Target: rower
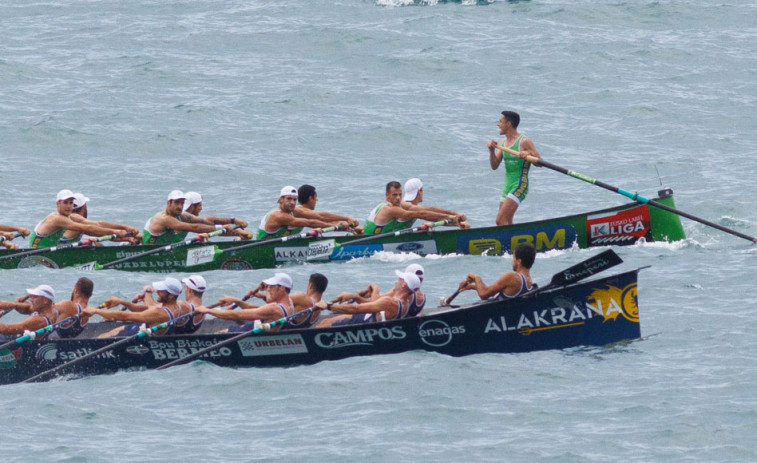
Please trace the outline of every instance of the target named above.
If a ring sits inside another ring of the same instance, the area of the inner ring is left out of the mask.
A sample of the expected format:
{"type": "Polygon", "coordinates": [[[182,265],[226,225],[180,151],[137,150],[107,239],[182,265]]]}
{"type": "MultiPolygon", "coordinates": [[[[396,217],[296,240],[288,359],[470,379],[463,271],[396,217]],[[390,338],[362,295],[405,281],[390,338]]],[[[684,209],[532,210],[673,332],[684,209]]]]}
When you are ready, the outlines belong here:
{"type": "Polygon", "coordinates": [[[296,208],[298,193],[294,187],[290,186],[286,186],[281,189],[277,208],[270,211],[262,218],[257,233],[257,240],[277,238],[297,234],[301,232],[304,227],[319,229],[334,226],[340,226],[346,228],[350,225],[346,221],[340,220],[323,220],[315,218],[311,218],[297,217],[294,212],[296,208]]]}
{"type": "Polygon", "coordinates": [[[418,210],[424,210],[459,217],[461,221],[459,224],[460,229],[466,229],[470,227],[465,215],[454,211],[431,206],[421,206],[420,204],[423,200],[423,184],[420,178],[411,178],[405,182],[403,197],[401,204],[402,208],[409,211],[418,210]]]}
{"type": "Polygon", "coordinates": [[[515,298],[535,289],[537,285],[533,283],[530,274],[530,270],[535,260],[536,251],[532,245],[524,243],[520,243],[513,254],[512,263],[513,272],[507,272],[500,276],[492,285],[488,286],[482,281],[480,276],[473,273],[469,273],[464,281],[460,282],[459,289],[461,292],[466,290],[475,289],[481,300],[505,300],[515,298]]]}
{"type": "Polygon", "coordinates": [[[415,220],[420,219],[434,222],[443,220],[452,219],[454,225],[465,228],[466,224],[464,216],[430,211],[422,209],[418,210],[406,210],[401,206],[402,194],[402,185],[396,181],[391,181],[386,186],[386,192],[385,201],[376,206],[370,214],[365,223],[364,232],[367,235],[385,233],[411,228],[415,220]]]}
{"type": "MultiPolygon", "coordinates": [[[[206,280],[200,275],[192,275],[181,280],[185,288],[184,292],[186,301],[180,301],[179,303],[182,308],[182,313],[188,313],[195,312],[196,307],[200,307],[203,303],[202,299],[203,295],[207,288],[206,280]]],[[[198,312],[193,316],[181,320],[175,325],[175,334],[190,334],[195,332],[200,329],[205,319],[205,315],[198,312]]]]}
{"type": "Polygon", "coordinates": [[[142,244],[167,244],[180,242],[184,240],[189,232],[199,233],[207,233],[217,230],[223,229],[225,235],[233,235],[247,239],[252,235],[241,229],[234,229],[234,225],[247,226],[246,222],[238,221],[234,218],[223,218],[213,217],[217,222],[208,217],[202,218],[183,211],[184,204],[186,195],[179,190],[172,190],[168,196],[165,210],[159,212],[149,219],[144,226],[142,244]]]}
{"type": "Polygon", "coordinates": [[[71,190],[65,189],[58,192],[56,199],[56,212],[49,215],[36,226],[30,236],[30,249],[36,249],[42,247],[47,247],[56,246],[60,241],[66,231],[71,230],[93,236],[103,236],[112,234],[122,238],[127,236],[127,230],[98,225],[97,223],[88,221],[82,222],[72,220],[71,216],[73,211],[74,194],[71,190]]]}
{"type": "Polygon", "coordinates": [[[174,319],[182,314],[177,299],[183,290],[180,282],[174,278],[167,278],[164,280],[155,282],[143,288],[146,309],[139,312],[111,311],[97,308],[88,307],[83,310],[84,314],[88,316],[99,315],[106,320],[132,322],[124,327],[120,327],[100,335],[100,338],[116,336],[120,337],[131,336],[139,333],[143,325],[153,327],[166,322],[170,322],[169,326],[154,333],[156,335],[166,335],[173,334],[175,329],[173,323],[174,319]],[[157,292],[157,301],[152,298],[157,292]]]}
{"type": "Polygon", "coordinates": [[[420,288],[420,281],[417,274],[395,271],[398,278],[395,283],[392,295],[386,295],[370,302],[356,303],[328,303],[324,301],[319,301],[316,307],[330,311],[337,314],[349,314],[335,317],[327,318],[318,323],[317,327],[342,326],[408,318],[408,308],[413,298],[414,292],[420,288]]]}
{"type": "Polygon", "coordinates": [[[359,222],[351,217],[323,211],[315,211],[316,204],[318,200],[318,196],[315,187],[307,184],[299,187],[297,191],[298,197],[298,203],[294,211],[294,217],[316,219],[324,221],[343,221],[348,223],[352,230],[359,226],[359,222]]]}
{"type": "MultiPolygon", "coordinates": [[[[203,209],[203,197],[197,192],[191,191],[185,193],[185,199],[183,211],[198,217],[203,209]]],[[[214,216],[205,216],[201,218],[207,223],[214,224],[227,224],[232,223],[238,225],[240,229],[244,229],[248,226],[247,222],[239,219],[214,216]]],[[[246,239],[251,239],[253,235],[249,232],[240,230],[236,233],[246,239]]]]}
{"type": "Polygon", "coordinates": [[[16,236],[21,236],[25,237],[30,235],[31,231],[25,228],[21,227],[5,225],[0,225],[0,236],[3,240],[0,240],[0,246],[10,249],[16,249],[18,246],[11,242],[16,236]]]}
{"type": "MultiPolygon", "coordinates": [[[[75,222],[80,223],[95,224],[99,226],[125,230],[133,235],[124,239],[132,244],[138,244],[141,237],[138,230],[131,226],[103,221],[93,221],[88,219],[88,202],[91,200],[82,193],[74,193],[73,210],[69,217],[75,222]]],[[[66,230],[60,240],[60,244],[64,244],[77,241],[81,238],[82,232],[74,230],[66,230]]],[[[112,241],[120,241],[120,239],[116,239],[112,241]]]]}
{"type": "MultiPolygon", "coordinates": [[[[378,287],[375,283],[370,283],[366,289],[356,292],[345,292],[341,293],[334,300],[334,302],[355,302],[359,303],[373,301],[385,296],[394,296],[394,287],[386,293],[381,294],[378,287]]],[[[407,317],[417,316],[425,306],[426,297],[420,287],[413,292],[413,296],[408,306],[407,317]]],[[[423,267],[419,264],[410,264],[405,268],[404,273],[411,273],[416,275],[422,285],[425,272],[423,267]]]]}
{"type": "MultiPolygon", "coordinates": [[[[291,315],[294,311],[293,303],[290,296],[293,281],[287,273],[277,273],[272,277],[262,281],[266,296],[266,304],[235,311],[223,309],[209,309],[205,307],[196,307],[195,312],[212,315],[217,318],[228,320],[251,322],[238,327],[232,327],[228,329],[229,332],[238,331],[248,331],[255,328],[255,320],[264,323],[269,323],[291,315]]],[[[276,331],[280,328],[272,328],[276,331]]]]}
{"type": "Polygon", "coordinates": [[[26,290],[28,296],[19,298],[14,302],[0,301],[0,310],[16,310],[20,313],[31,315],[24,320],[17,323],[0,323],[0,340],[11,340],[27,332],[32,332],[38,330],[54,323],[58,320],[59,315],[54,303],[55,296],[53,288],[48,285],[43,284],[26,290]],[[30,302],[24,302],[28,298],[30,302]]]}
{"type": "Polygon", "coordinates": [[[84,329],[89,319],[83,312],[84,309],[88,304],[93,292],[94,284],[91,279],[84,277],[78,279],[73,289],[70,300],[58,301],[55,306],[59,313],[59,319],[63,320],[78,315],[76,319],[68,321],[60,326],[50,335],[50,339],[54,340],[61,339],[69,339],[77,337],[84,329]]]}

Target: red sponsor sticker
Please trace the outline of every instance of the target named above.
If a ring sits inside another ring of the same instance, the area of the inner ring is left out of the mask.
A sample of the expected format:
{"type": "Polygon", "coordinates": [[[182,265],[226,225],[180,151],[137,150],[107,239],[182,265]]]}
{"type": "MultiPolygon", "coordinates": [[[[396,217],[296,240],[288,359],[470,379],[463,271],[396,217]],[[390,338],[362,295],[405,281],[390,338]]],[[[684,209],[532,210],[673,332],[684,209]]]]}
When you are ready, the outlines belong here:
{"type": "Polygon", "coordinates": [[[648,206],[642,205],[633,208],[605,214],[587,216],[587,233],[589,246],[616,245],[631,244],[642,238],[650,239],[651,235],[650,219],[648,206]]]}

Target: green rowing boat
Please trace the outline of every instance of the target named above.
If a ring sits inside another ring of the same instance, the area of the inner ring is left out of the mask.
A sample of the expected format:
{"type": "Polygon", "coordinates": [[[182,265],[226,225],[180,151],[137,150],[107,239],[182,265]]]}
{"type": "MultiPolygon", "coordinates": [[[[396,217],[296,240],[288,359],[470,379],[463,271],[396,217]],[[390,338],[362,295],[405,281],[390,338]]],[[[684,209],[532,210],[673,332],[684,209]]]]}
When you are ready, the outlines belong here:
{"type": "MultiPolygon", "coordinates": [[[[78,267],[85,269],[110,268],[120,270],[170,273],[177,272],[197,272],[209,270],[243,270],[273,267],[306,261],[313,262],[340,261],[369,256],[377,252],[411,252],[422,255],[435,254],[449,254],[498,255],[508,252],[521,243],[531,243],[540,252],[577,246],[581,248],[616,245],[631,245],[641,240],[652,241],[676,241],[686,238],[679,216],[659,208],[634,202],[629,204],[587,213],[502,227],[437,230],[430,228],[411,233],[364,236],[345,236],[321,237],[302,235],[264,242],[252,242],[246,245],[239,242],[191,243],[181,246],[163,246],[166,251],[157,251],[162,246],[87,246],[29,254],[27,249],[0,251],[0,269],[10,269],[43,266],[51,268],[78,267]]],[[[656,201],[671,208],[676,208],[671,190],[661,190],[656,201]]]]}

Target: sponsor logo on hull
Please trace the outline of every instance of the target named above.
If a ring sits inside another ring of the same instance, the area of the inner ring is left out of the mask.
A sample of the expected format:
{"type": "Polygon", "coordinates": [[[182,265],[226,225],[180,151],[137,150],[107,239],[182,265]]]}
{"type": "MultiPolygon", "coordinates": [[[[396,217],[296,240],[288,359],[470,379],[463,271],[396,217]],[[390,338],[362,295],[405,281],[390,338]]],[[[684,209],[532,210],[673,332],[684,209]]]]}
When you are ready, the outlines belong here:
{"type": "MultiPolygon", "coordinates": [[[[215,339],[203,340],[198,339],[186,340],[188,339],[166,340],[150,340],[147,344],[149,351],[153,354],[153,358],[157,360],[172,360],[185,357],[202,349],[213,345],[219,342],[215,339]]],[[[198,358],[210,358],[227,357],[232,355],[231,349],[227,347],[222,347],[202,355],[198,358]]]]}
{"type": "Polygon", "coordinates": [[[630,209],[606,214],[592,215],[587,218],[587,226],[588,246],[595,246],[631,244],[642,238],[651,239],[651,224],[648,205],[641,205],[630,209]]]}
{"type": "Polygon", "coordinates": [[[323,245],[317,244],[312,248],[305,246],[283,246],[274,248],[274,255],[276,263],[302,262],[309,260],[317,260],[329,258],[333,261],[347,260],[355,258],[368,257],[378,252],[382,251],[399,253],[404,252],[412,252],[424,255],[438,253],[438,249],[434,240],[421,240],[417,241],[377,244],[373,243],[359,244],[352,245],[348,244],[332,247],[333,251],[329,257],[324,252],[327,248],[319,249],[323,245]]]}
{"type": "MultiPolygon", "coordinates": [[[[91,348],[81,348],[70,350],[64,350],[60,349],[54,344],[45,344],[38,348],[35,354],[35,359],[42,361],[56,361],[54,360],[70,361],[90,354],[96,350],[91,348]]],[[[117,359],[116,355],[111,351],[107,351],[101,353],[94,357],[97,359],[117,359]]]]}
{"type": "Polygon", "coordinates": [[[294,335],[282,335],[259,337],[249,337],[237,342],[241,352],[244,357],[279,355],[295,354],[300,353],[307,353],[308,349],[301,335],[298,334],[294,335]]]}
{"type": "Polygon", "coordinates": [[[216,247],[213,245],[210,246],[206,246],[195,248],[188,249],[187,253],[186,262],[185,266],[193,266],[213,262],[216,252],[216,247]]]}
{"type": "Polygon", "coordinates": [[[465,332],[465,325],[449,326],[446,322],[439,320],[429,320],[422,323],[419,327],[419,336],[422,342],[433,347],[442,347],[450,343],[455,335],[464,334],[465,332]]]}
{"type": "Polygon", "coordinates": [[[328,349],[332,349],[355,346],[372,346],[375,341],[387,341],[405,339],[407,335],[401,326],[388,327],[362,329],[320,333],[315,336],[315,343],[320,347],[328,349]]]}
{"type": "Polygon", "coordinates": [[[577,232],[571,225],[563,223],[559,223],[544,226],[525,228],[520,228],[510,231],[497,231],[477,233],[468,233],[457,235],[457,249],[459,253],[477,255],[498,255],[515,249],[519,244],[524,243],[533,245],[537,251],[546,251],[556,249],[568,249],[577,241],[577,232]]]}

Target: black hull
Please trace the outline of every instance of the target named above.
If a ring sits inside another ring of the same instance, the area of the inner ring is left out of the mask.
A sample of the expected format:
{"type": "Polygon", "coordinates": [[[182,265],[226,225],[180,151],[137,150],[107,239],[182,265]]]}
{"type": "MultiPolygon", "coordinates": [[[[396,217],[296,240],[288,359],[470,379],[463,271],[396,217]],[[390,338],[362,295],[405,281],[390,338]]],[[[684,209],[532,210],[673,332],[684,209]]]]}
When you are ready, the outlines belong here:
{"type": "MultiPolygon", "coordinates": [[[[396,321],[325,329],[294,330],[253,335],[204,355],[201,359],[221,366],[238,367],[253,367],[301,365],[356,356],[399,353],[414,350],[426,350],[454,356],[462,356],[481,353],[513,353],[584,346],[599,346],[640,338],[636,291],[638,270],[624,273],[509,301],[488,302],[459,309],[396,321]]],[[[229,334],[203,334],[144,338],[89,358],[59,371],[59,375],[81,376],[111,373],[124,369],[152,369],[239,333],[229,334]]],[[[110,344],[114,340],[89,338],[53,341],[30,341],[9,350],[0,351],[0,384],[16,383],[110,344]]]]}

